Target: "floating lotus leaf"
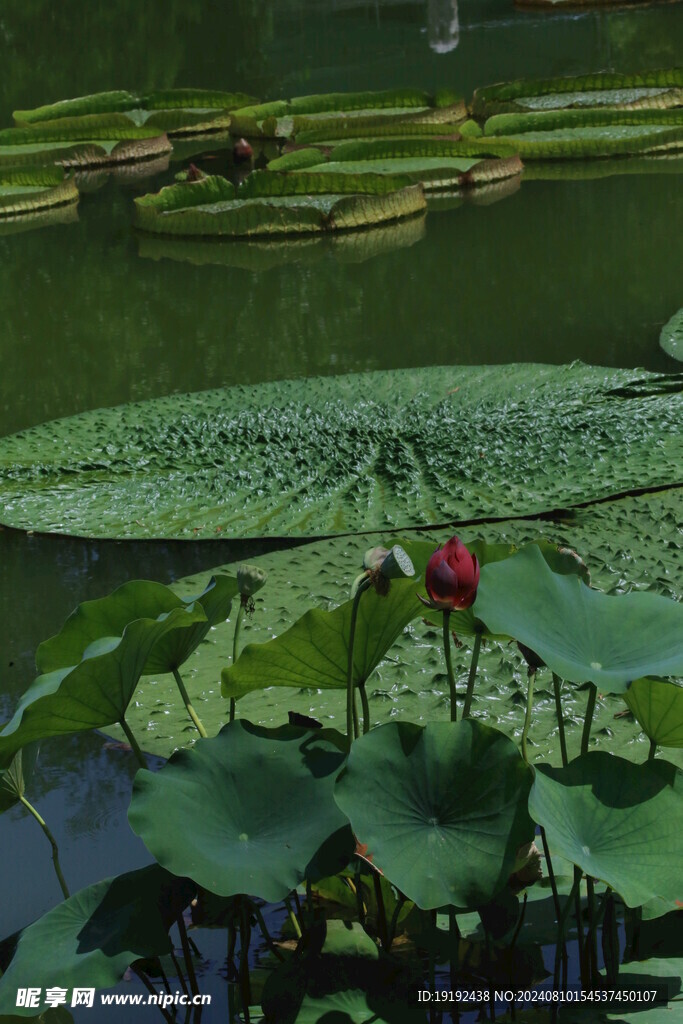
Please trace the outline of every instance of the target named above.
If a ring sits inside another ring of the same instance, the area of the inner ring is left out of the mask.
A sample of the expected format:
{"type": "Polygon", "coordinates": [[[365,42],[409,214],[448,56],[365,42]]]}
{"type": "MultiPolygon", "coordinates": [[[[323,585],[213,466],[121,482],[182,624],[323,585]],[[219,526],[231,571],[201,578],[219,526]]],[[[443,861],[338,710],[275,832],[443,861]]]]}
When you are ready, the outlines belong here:
{"type": "Polygon", "coordinates": [[[157,129],[134,125],[124,114],[109,114],[62,118],[49,122],[0,130],[0,168],[56,164],[66,167],[88,168],[109,166],[119,163],[151,159],[171,152],[171,146],[166,135],[157,129]]]}
{"type": "Polygon", "coordinates": [[[683,125],[612,125],[603,127],[590,124],[584,127],[547,129],[541,127],[514,134],[491,137],[492,150],[498,143],[515,148],[523,160],[580,159],[675,151],[683,149],[683,125]]]}
{"type": "Polygon", "coordinates": [[[545,829],[551,847],[591,876],[600,879],[615,890],[630,908],[656,898],[672,901],[680,897],[680,866],[683,855],[683,773],[673,765],[659,759],[637,765],[605,752],[593,751],[578,757],[563,769],[537,765],[529,800],[529,813],[545,829]]]}
{"type": "Polygon", "coordinates": [[[683,362],[683,308],[675,313],[662,329],[660,336],[660,345],[663,350],[673,358],[683,362]]]}
{"type": "Polygon", "coordinates": [[[223,178],[210,176],[197,182],[176,184],[162,189],[160,193],[136,199],[136,224],[143,230],[161,234],[242,237],[324,232],[371,226],[424,211],[426,206],[422,189],[413,185],[394,191],[363,190],[363,181],[358,181],[350,194],[317,190],[315,195],[289,194],[243,199],[236,195],[232,184],[223,178]]]}
{"type": "Polygon", "coordinates": [[[476,89],[471,106],[476,116],[487,117],[498,112],[575,106],[586,107],[598,105],[655,107],[680,104],[683,84],[683,68],[648,70],[637,74],[601,73],[577,76],[505,82],[476,89]]]}
{"type": "Polygon", "coordinates": [[[114,538],[196,538],[325,535],[541,513],[639,489],[650,490],[683,480],[683,399],[681,378],[573,365],[556,367],[536,365],[431,368],[308,379],[182,395],[83,414],[27,430],[0,441],[0,523],[39,531],[114,538]]]}
{"type": "Polygon", "coordinates": [[[434,909],[448,904],[470,910],[490,901],[505,885],[516,861],[516,851],[533,837],[534,830],[526,809],[531,776],[514,743],[500,732],[471,719],[454,723],[434,722],[422,727],[407,722],[391,723],[373,730],[355,741],[335,789],[335,799],[348,818],[357,837],[373,851],[373,861],[405,895],[423,909],[434,909]]]}
{"type": "Polygon", "coordinates": [[[576,577],[554,574],[533,544],[511,558],[483,568],[474,612],[493,633],[508,635],[532,649],[558,676],[576,683],[594,682],[602,692],[623,693],[633,680],[645,675],[683,675],[683,604],[649,593],[634,593],[610,596],[589,588],[576,577]]]}
{"type": "Polygon", "coordinates": [[[0,224],[26,217],[33,218],[37,215],[57,208],[73,206],[78,203],[79,193],[73,180],[65,180],[63,171],[57,168],[36,168],[32,169],[0,171],[0,224]]]}
{"type": "Polygon", "coordinates": [[[129,623],[142,618],[153,619],[179,608],[200,609],[204,613],[193,623],[165,634],[157,641],[146,659],[143,674],[167,673],[181,665],[205,638],[212,627],[228,619],[232,600],[238,593],[236,577],[221,574],[212,578],[202,593],[181,600],[169,587],[150,581],[129,581],[104,598],[82,603],[69,617],[57,635],[39,645],[36,655],[36,666],[41,673],[47,673],[78,664],[89,646],[102,638],[122,635],[129,623]]]}
{"type": "Polygon", "coordinates": [[[267,731],[241,719],[226,726],[216,738],[199,741],[191,751],[179,751],[157,774],[142,770],[136,775],[129,817],[131,826],[159,862],[175,873],[193,878],[198,885],[224,897],[244,893],[273,902],[281,900],[305,878],[307,866],[323,844],[337,832],[339,844],[344,844],[346,820],[331,797],[335,778],[344,760],[344,737],[331,730],[307,730],[289,726],[267,731]]]}
{"type": "Polygon", "coordinates": [[[113,113],[122,113],[131,125],[152,127],[171,136],[181,134],[201,134],[229,128],[230,122],[229,111],[257,100],[243,93],[198,89],[184,89],[180,88],[137,94],[126,91],[112,91],[61,101],[29,110],[16,110],[13,115],[15,123],[19,126],[42,124],[68,117],[101,116],[113,113]]]}
{"type": "Polygon", "coordinates": [[[22,932],[14,955],[0,982],[0,1012],[23,1017],[35,1016],[35,1010],[16,1006],[17,988],[38,987],[44,990],[54,987],[70,989],[75,987],[108,988],[119,983],[130,964],[138,959],[160,956],[173,950],[167,931],[193,896],[195,889],[192,883],[174,877],[157,865],[153,865],[102,881],[83,889],[50,911],[22,932]]]}
{"type": "Polygon", "coordinates": [[[316,148],[297,150],[271,162],[269,171],[295,171],[314,175],[331,174],[336,180],[343,175],[402,175],[415,182],[421,182],[426,189],[433,190],[456,186],[469,187],[513,177],[521,173],[522,168],[515,145],[493,139],[489,147],[488,140],[469,139],[460,141],[439,139],[406,137],[402,138],[344,142],[334,147],[327,160],[322,150],[316,148]]]}
{"type": "MultiPolygon", "coordinates": [[[[99,636],[82,651],[81,660],[69,666],[60,667],[38,677],[23,695],[12,718],[0,732],[0,766],[8,766],[15,752],[33,740],[106,726],[122,720],[149,657],[157,643],[173,631],[206,623],[206,616],[199,602],[189,606],[176,598],[174,607],[160,611],[156,604],[156,616],[129,619],[118,634],[99,636]]],[[[56,643],[49,651],[48,659],[60,660],[56,643]]],[[[75,639],[76,630],[68,629],[66,645],[75,639]]],[[[166,603],[171,604],[174,595],[167,591],[166,603]]]]}
{"type": "Polygon", "coordinates": [[[349,924],[342,921],[328,920],[324,925],[326,933],[322,942],[317,935],[312,943],[314,950],[302,958],[281,964],[267,979],[262,1000],[266,1024],[332,1024],[337,1021],[352,1024],[426,1024],[426,1013],[415,1005],[415,981],[404,965],[380,954],[375,944],[357,923],[349,924]]]}
{"type": "Polygon", "coordinates": [[[653,679],[644,678],[634,680],[623,697],[629,708],[649,738],[659,746],[670,747],[683,747],[683,687],[653,679]]]}
{"type": "Polygon", "coordinates": [[[660,127],[683,126],[683,107],[665,110],[642,109],[628,110],[599,107],[587,109],[564,108],[559,110],[539,111],[493,115],[485,122],[485,135],[490,136],[508,136],[534,132],[565,130],[577,128],[622,126],[634,127],[653,126],[660,127]]]}

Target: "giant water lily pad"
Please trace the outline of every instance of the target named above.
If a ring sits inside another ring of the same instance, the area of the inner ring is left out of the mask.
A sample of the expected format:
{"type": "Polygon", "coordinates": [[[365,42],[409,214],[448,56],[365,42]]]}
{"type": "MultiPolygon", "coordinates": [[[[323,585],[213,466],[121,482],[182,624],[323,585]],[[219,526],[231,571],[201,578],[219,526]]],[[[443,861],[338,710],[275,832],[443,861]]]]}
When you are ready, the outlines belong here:
{"type": "Polygon", "coordinates": [[[407,187],[391,191],[362,188],[362,182],[357,182],[352,190],[342,189],[320,191],[315,194],[283,194],[242,198],[227,179],[211,176],[197,182],[176,184],[162,189],[160,193],[136,199],[136,224],[140,229],[154,233],[187,236],[224,236],[233,238],[322,232],[366,227],[423,212],[427,206],[421,188],[405,183],[407,187]]]}
{"type": "MultiPolygon", "coordinates": [[[[679,524],[683,516],[683,490],[677,489],[600,504],[575,512],[571,520],[512,520],[458,531],[468,546],[482,554],[476,539],[485,536],[508,550],[541,536],[564,548],[578,550],[590,567],[592,584],[609,593],[648,589],[679,600],[682,596],[679,566],[682,551],[679,524]]],[[[283,635],[303,614],[315,607],[328,611],[347,600],[352,582],[360,570],[365,550],[377,544],[403,543],[417,567],[422,565],[419,544],[429,554],[449,537],[449,531],[439,530],[400,534],[374,534],[329,539],[265,554],[253,560],[269,574],[268,585],[257,595],[255,613],[243,622],[241,647],[254,642],[265,649],[274,636],[283,635]]],[[[428,721],[449,719],[448,685],[444,666],[440,618],[424,611],[407,626],[372,673],[367,688],[373,724],[396,720],[428,721]]],[[[473,712],[512,737],[521,735],[526,693],[526,665],[513,645],[494,643],[482,645],[473,712]]],[[[126,716],[146,750],[166,757],[195,738],[171,675],[152,675],[142,678],[126,716]]],[[[258,724],[272,726],[287,722],[288,711],[294,710],[336,727],[345,722],[345,693],[340,689],[270,687],[245,694],[237,705],[238,713],[258,724]]],[[[232,648],[233,614],[231,620],[212,629],[181,670],[200,716],[211,735],[227,722],[228,702],[220,698],[221,671],[232,648]]],[[[638,723],[624,713],[623,698],[606,696],[597,702],[591,743],[640,762],[647,757],[648,743],[638,723]]],[[[534,758],[560,763],[550,671],[539,672],[534,693],[537,717],[529,736],[534,758]]],[[[570,753],[578,753],[586,698],[581,689],[566,685],[562,694],[570,753]]],[[[461,701],[471,657],[471,642],[466,636],[463,648],[452,651],[461,701]]],[[[178,593],[190,599],[206,584],[205,572],[173,584],[178,593]]],[[[452,618],[453,629],[461,637],[464,612],[452,618]]],[[[670,748],[667,757],[683,765],[679,748],[670,748]]],[[[235,574],[236,564],[220,566],[214,572],[235,574]]],[[[116,728],[106,730],[121,739],[122,735],[116,728]]]]}
{"type": "MultiPolygon", "coordinates": [[[[101,634],[81,650],[80,659],[49,671],[37,678],[23,695],[12,718],[0,732],[0,766],[7,767],[15,752],[33,740],[106,726],[122,720],[147,662],[155,647],[174,631],[205,626],[207,617],[199,601],[189,606],[165,588],[166,594],[162,601],[155,601],[151,614],[135,618],[135,612],[122,624],[115,625],[111,634],[101,634]]],[[[63,660],[58,639],[54,646],[50,645],[44,663],[63,660]]],[[[68,628],[64,651],[69,652],[73,633],[68,628]]],[[[83,632],[77,640],[85,642],[83,632]]]]}
{"type": "Polygon", "coordinates": [[[470,719],[453,723],[431,723],[423,727],[405,722],[383,725],[354,742],[346,765],[336,784],[335,797],[359,840],[369,846],[375,863],[405,895],[423,909],[434,909],[448,904],[470,910],[488,902],[505,886],[514,866],[518,848],[533,837],[534,829],[526,809],[532,774],[512,741],[496,730],[470,719]]]}
{"type": "Polygon", "coordinates": [[[626,703],[650,740],[659,746],[670,747],[683,747],[683,687],[659,680],[644,678],[633,681],[624,695],[626,703]]]}
{"type": "Polygon", "coordinates": [[[593,682],[604,692],[624,692],[633,680],[645,675],[683,675],[683,604],[654,594],[638,593],[610,596],[589,588],[576,577],[553,573],[538,550],[530,546],[511,558],[482,568],[480,586],[473,611],[493,632],[508,635],[530,648],[559,676],[576,683],[593,682]]]}
{"type": "Polygon", "coordinates": [[[17,219],[36,218],[45,212],[64,207],[76,206],[80,195],[73,181],[65,179],[64,172],[57,168],[32,168],[34,169],[0,171],[0,225],[17,219]]]}
{"type": "Polygon", "coordinates": [[[199,742],[192,751],[179,751],[157,774],[142,770],[136,776],[129,818],[132,827],[160,863],[178,875],[191,877],[202,887],[224,897],[246,892],[272,902],[281,900],[306,877],[306,869],[324,842],[339,833],[335,841],[343,850],[347,844],[347,822],[332,798],[333,783],[344,760],[344,738],[331,730],[319,731],[286,726],[276,730],[265,730],[241,719],[226,726],[217,737],[199,742]]]}
{"type": "Polygon", "coordinates": [[[366,141],[347,141],[334,146],[327,159],[323,150],[313,147],[297,150],[271,162],[269,171],[298,171],[301,176],[329,174],[337,178],[341,175],[402,175],[415,182],[420,182],[428,190],[484,185],[518,176],[522,169],[515,144],[499,140],[469,140],[455,141],[439,139],[405,137],[398,139],[373,139],[366,141]]]}
{"type": "Polygon", "coordinates": [[[133,93],[125,90],[109,91],[61,101],[31,109],[13,111],[16,126],[38,125],[68,117],[101,116],[116,113],[124,115],[132,125],[151,127],[170,136],[199,135],[227,129],[230,124],[229,111],[257,101],[244,93],[202,89],[180,88],[146,93],[133,93]]]}
{"type": "Polygon", "coordinates": [[[141,538],[199,538],[325,535],[531,514],[569,507],[636,489],[652,489],[683,480],[683,378],[572,365],[567,367],[530,365],[431,368],[309,379],[183,395],[90,412],[34,428],[0,440],[0,523],[19,528],[96,537],[141,538]]]}
{"type": "Polygon", "coordinates": [[[545,828],[551,847],[591,876],[599,878],[615,890],[630,908],[654,899],[673,901],[680,897],[680,865],[683,854],[683,773],[668,762],[658,760],[636,765],[619,757],[594,750],[574,760],[565,768],[536,767],[533,786],[529,798],[529,811],[536,822],[545,828]]]}
{"type": "Polygon", "coordinates": [[[673,68],[630,74],[606,72],[578,76],[504,82],[476,89],[471,106],[478,117],[486,117],[499,112],[601,106],[668,108],[681,105],[683,84],[683,69],[673,68]]]}
{"type": "Polygon", "coordinates": [[[25,1017],[35,1016],[33,1009],[17,1007],[17,988],[108,988],[120,982],[127,968],[135,960],[163,955],[172,951],[168,930],[193,896],[193,884],[174,877],[156,864],[87,887],[66,900],[23,931],[10,964],[0,979],[0,1012],[25,1017]]]}
{"type": "Polygon", "coordinates": [[[42,124],[0,130],[0,168],[6,168],[56,164],[70,168],[94,168],[152,159],[171,152],[171,146],[166,135],[158,129],[134,125],[122,113],[64,118],[42,124]]]}
{"type": "Polygon", "coordinates": [[[662,329],[660,336],[660,345],[665,352],[673,358],[683,362],[683,308],[674,314],[662,329]]]}

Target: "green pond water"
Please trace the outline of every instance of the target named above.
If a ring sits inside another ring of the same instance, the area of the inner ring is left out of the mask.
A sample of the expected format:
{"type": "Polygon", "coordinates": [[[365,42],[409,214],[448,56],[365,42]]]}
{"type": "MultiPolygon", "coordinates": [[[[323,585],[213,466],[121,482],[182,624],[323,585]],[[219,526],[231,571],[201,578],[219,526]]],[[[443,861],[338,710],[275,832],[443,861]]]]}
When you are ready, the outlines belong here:
{"type": "MultiPolygon", "coordinates": [[[[19,233],[0,228],[0,435],[90,409],[188,391],[317,375],[421,366],[583,361],[598,365],[671,371],[679,366],[657,344],[661,327],[681,305],[680,178],[671,164],[632,174],[627,162],[615,161],[608,177],[604,165],[579,180],[544,180],[536,173],[491,205],[443,200],[423,218],[346,239],[270,244],[166,241],[135,235],[132,198],[170,182],[179,162],[143,180],[127,173],[92,180],[73,221],[19,233]]],[[[50,4],[45,0],[4,0],[0,16],[0,126],[10,125],[12,110],[105,89],[192,86],[243,90],[265,99],[332,90],[449,86],[469,96],[475,87],[506,78],[659,67],[676,63],[675,42],[683,33],[683,6],[674,4],[605,12],[521,14],[506,0],[430,0],[426,2],[363,0],[235,0],[222,6],[201,0],[50,4]]],[[[284,546],[276,542],[120,543],[36,536],[0,529],[0,612],[5,627],[0,652],[0,721],[5,720],[34,675],[33,652],[79,601],[102,595],[132,576],[170,581],[284,546]]],[[[60,841],[64,870],[73,890],[150,860],[125,820],[134,766],[126,753],[107,748],[99,734],[45,743],[30,792],[60,841]]],[[[561,540],[587,543],[595,527],[598,584],[623,589],[633,585],[680,597],[680,503],[667,499],[647,519],[647,536],[636,552],[640,510],[558,528],[561,540]],[[622,533],[608,536],[617,520],[622,533]]],[[[32,822],[15,810],[0,818],[0,849],[5,883],[0,910],[0,938],[33,919],[58,900],[45,843],[32,822]]],[[[423,697],[405,693],[410,714],[440,715],[440,666],[429,662],[420,667],[434,676],[423,697]]],[[[339,600],[353,570],[345,567],[338,581],[322,573],[307,589],[321,603],[339,600]]],[[[522,681],[518,661],[509,656],[512,696],[498,704],[498,719],[516,725],[522,681]]],[[[214,969],[225,953],[209,944],[202,989],[222,993],[224,985],[214,969]]],[[[383,670],[390,703],[377,696],[388,718],[400,695],[390,662],[383,670]]],[[[267,598],[261,632],[282,627],[282,609],[267,598]]],[[[527,523],[481,535],[522,540],[536,528],[527,523]]],[[[233,172],[224,150],[212,154],[207,142],[206,170],[233,172]]],[[[491,653],[483,671],[499,672],[508,654],[491,653]]],[[[287,578],[285,555],[278,554],[278,578],[287,578]]],[[[348,558],[357,560],[357,544],[348,544],[348,558]]],[[[326,713],[313,698],[310,710],[326,713]]],[[[600,728],[612,728],[606,712],[600,728]]]]}

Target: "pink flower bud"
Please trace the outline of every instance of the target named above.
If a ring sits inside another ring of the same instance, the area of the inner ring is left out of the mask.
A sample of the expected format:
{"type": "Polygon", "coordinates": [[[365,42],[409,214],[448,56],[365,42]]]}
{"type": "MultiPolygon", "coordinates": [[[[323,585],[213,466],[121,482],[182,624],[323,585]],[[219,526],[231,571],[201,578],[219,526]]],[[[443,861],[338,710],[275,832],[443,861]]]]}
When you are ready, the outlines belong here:
{"type": "Polygon", "coordinates": [[[431,607],[446,611],[467,609],[474,603],[479,582],[480,570],[476,556],[471,553],[458,537],[454,536],[444,546],[437,549],[430,559],[426,569],[425,584],[431,607]]]}

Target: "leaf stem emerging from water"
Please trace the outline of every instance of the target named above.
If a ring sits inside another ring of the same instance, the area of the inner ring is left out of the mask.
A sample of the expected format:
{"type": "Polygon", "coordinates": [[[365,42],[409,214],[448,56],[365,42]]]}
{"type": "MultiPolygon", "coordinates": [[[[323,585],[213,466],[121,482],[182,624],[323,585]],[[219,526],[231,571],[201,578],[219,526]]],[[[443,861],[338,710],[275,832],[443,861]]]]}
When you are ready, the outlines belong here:
{"type": "Polygon", "coordinates": [[[52,850],[52,859],[55,872],[65,899],[70,898],[70,893],[62,872],[59,860],[59,853],[56,841],[45,821],[33,805],[22,794],[19,798],[23,805],[35,819],[41,827],[51,846],[52,850]]]}
{"type": "Polygon", "coordinates": [[[589,742],[593,716],[596,703],[597,693],[597,687],[591,683],[588,696],[585,717],[584,725],[581,742],[581,753],[582,755],[588,752],[589,742]]]}
{"type": "Polygon", "coordinates": [[[141,767],[147,769],[147,763],[139,745],[129,725],[123,715],[120,721],[121,727],[136,758],[141,767]]]}
{"type": "Polygon", "coordinates": [[[464,706],[463,711],[463,719],[468,718],[470,714],[477,668],[482,638],[481,633],[477,632],[475,637],[468,679],[464,706]]]}
{"type": "Polygon", "coordinates": [[[536,670],[528,672],[528,683],[527,700],[525,718],[522,734],[521,743],[522,757],[528,765],[529,763],[527,744],[527,739],[531,723],[531,717],[533,706],[533,695],[536,670]]]}

